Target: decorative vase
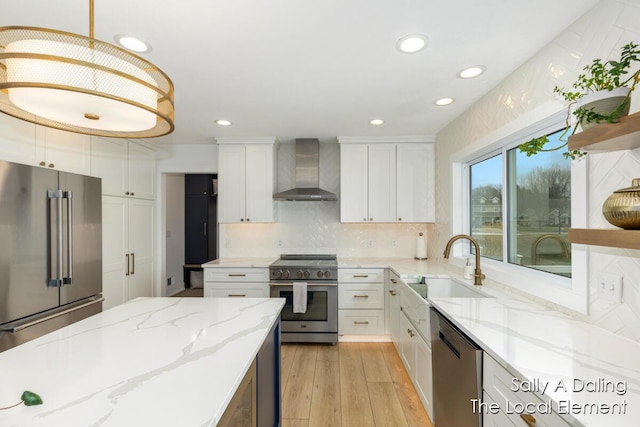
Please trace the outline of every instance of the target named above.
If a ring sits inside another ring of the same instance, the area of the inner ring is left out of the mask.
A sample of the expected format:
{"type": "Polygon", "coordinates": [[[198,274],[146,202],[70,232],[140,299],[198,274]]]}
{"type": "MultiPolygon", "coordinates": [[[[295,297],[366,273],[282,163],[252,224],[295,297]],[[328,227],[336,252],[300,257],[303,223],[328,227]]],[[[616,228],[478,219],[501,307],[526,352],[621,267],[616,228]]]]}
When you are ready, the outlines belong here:
{"type": "Polygon", "coordinates": [[[635,230],[640,228],[640,178],[636,178],[632,180],[632,186],[617,190],[609,196],[603,205],[602,211],[606,220],[613,225],[625,229],[635,230]]]}
{"type": "MultiPolygon", "coordinates": [[[[631,88],[623,87],[619,87],[612,90],[602,90],[588,94],[580,98],[577,105],[578,108],[591,109],[595,112],[604,115],[610,114],[620,106],[624,101],[625,105],[618,118],[628,115],[630,107],[630,99],[628,96],[631,88]]],[[[584,131],[599,124],[599,122],[589,122],[583,120],[579,123],[584,131]]]]}

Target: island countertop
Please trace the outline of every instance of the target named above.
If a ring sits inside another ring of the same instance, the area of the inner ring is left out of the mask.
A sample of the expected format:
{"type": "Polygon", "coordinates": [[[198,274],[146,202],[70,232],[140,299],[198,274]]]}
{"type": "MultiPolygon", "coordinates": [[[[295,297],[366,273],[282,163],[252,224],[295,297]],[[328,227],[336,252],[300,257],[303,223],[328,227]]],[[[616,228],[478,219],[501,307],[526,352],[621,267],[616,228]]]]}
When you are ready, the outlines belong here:
{"type": "Polygon", "coordinates": [[[215,298],[140,298],[101,313],[4,352],[0,354],[0,407],[18,403],[23,390],[33,391],[42,397],[44,404],[30,407],[22,405],[0,412],[0,426],[114,426],[137,425],[170,426],[212,426],[217,423],[274,324],[278,321],[285,300],[274,298],[219,299],[215,298]]]}

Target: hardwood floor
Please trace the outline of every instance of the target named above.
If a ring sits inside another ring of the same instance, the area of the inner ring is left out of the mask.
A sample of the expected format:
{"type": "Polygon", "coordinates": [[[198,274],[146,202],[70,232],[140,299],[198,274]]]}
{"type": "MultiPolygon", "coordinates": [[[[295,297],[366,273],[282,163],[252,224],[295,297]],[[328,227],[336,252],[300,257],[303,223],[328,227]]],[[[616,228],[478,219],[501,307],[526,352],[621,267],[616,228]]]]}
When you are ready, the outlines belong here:
{"type": "Polygon", "coordinates": [[[381,427],[403,426],[414,427],[420,426],[433,427],[392,343],[340,343],[334,346],[323,344],[286,344],[282,345],[281,367],[282,371],[282,427],[304,427],[327,426],[356,427],[374,426],[381,427]]]}

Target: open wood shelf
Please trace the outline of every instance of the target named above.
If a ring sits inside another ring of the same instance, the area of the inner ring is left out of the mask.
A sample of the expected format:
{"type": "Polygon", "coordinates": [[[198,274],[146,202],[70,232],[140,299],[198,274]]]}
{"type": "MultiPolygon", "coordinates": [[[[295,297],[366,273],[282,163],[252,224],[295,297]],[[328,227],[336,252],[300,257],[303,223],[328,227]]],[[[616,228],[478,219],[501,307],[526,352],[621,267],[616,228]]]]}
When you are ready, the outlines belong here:
{"type": "Polygon", "coordinates": [[[572,243],[611,247],[625,248],[630,249],[640,249],[640,230],[606,229],[584,229],[570,228],[568,234],[568,239],[572,243]]]}
{"type": "Polygon", "coordinates": [[[632,149],[640,147],[640,112],[621,118],[618,123],[604,123],[582,132],[569,137],[568,146],[569,150],[598,151],[612,151],[632,149]]]}

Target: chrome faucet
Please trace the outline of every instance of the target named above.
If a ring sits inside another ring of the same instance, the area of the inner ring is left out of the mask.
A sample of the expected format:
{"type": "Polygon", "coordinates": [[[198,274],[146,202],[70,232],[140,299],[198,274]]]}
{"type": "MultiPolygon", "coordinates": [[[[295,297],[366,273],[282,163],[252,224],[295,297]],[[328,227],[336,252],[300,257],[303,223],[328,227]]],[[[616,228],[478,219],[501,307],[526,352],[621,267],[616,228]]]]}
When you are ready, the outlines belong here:
{"type": "Polygon", "coordinates": [[[474,281],[474,285],[482,286],[482,281],[486,276],[482,272],[480,266],[480,248],[478,242],[472,237],[468,235],[464,234],[458,234],[449,239],[447,243],[443,254],[445,259],[449,258],[451,248],[453,243],[458,240],[463,238],[468,240],[474,245],[475,251],[475,262],[474,281]]]}

